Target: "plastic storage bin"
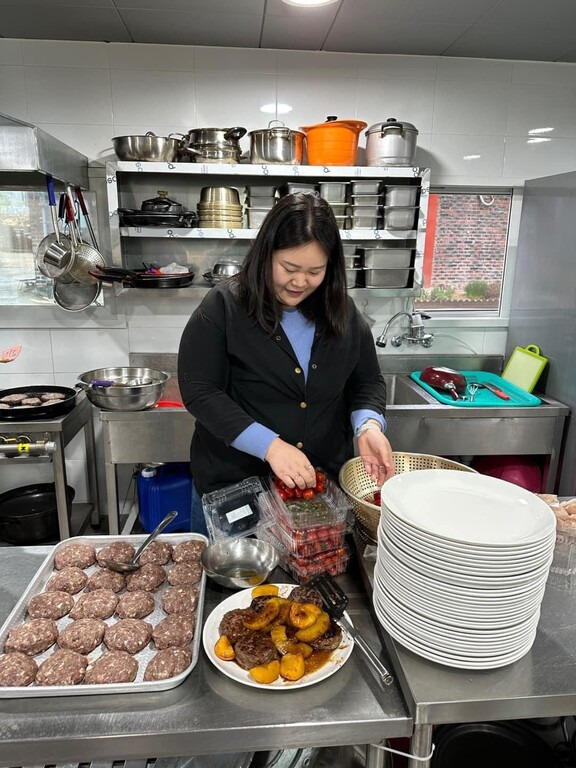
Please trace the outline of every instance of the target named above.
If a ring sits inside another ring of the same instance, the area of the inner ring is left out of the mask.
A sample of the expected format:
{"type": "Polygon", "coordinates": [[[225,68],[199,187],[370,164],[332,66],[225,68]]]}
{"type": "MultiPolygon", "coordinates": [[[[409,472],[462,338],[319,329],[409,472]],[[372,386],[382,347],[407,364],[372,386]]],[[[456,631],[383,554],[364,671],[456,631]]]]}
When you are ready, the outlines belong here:
{"type": "Polygon", "coordinates": [[[177,463],[145,467],[138,476],[136,482],[139,511],[139,521],[144,531],[148,533],[152,531],[168,513],[174,510],[178,511],[178,516],[166,527],[165,532],[187,532],[191,530],[192,478],[187,465],[177,463]]]}

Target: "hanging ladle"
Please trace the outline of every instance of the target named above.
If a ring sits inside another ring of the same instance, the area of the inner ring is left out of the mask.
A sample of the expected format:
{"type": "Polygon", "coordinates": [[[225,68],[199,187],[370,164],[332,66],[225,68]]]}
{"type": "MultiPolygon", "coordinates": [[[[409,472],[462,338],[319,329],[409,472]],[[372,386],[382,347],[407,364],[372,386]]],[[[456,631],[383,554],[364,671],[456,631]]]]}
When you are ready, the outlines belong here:
{"type": "Polygon", "coordinates": [[[123,563],[112,561],[106,561],[106,566],[108,569],[122,573],[128,573],[133,572],[140,568],[139,561],[140,557],[147,548],[170,522],[178,516],[178,511],[171,511],[165,517],[151,533],[137,550],[131,560],[127,563],[123,563]]]}

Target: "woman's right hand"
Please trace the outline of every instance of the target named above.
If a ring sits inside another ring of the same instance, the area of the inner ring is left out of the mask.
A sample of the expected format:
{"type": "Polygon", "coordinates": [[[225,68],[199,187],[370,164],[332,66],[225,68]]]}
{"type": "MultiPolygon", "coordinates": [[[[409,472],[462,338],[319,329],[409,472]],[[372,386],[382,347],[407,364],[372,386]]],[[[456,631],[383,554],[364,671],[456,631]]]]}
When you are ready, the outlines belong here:
{"type": "Polygon", "coordinates": [[[271,443],[265,456],[265,460],[269,463],[274,474],[290,488],[298,487],[302,489],[315,486],[316,476],[315,470],[307,457],[301,450],[277,437],[271,443]]]}

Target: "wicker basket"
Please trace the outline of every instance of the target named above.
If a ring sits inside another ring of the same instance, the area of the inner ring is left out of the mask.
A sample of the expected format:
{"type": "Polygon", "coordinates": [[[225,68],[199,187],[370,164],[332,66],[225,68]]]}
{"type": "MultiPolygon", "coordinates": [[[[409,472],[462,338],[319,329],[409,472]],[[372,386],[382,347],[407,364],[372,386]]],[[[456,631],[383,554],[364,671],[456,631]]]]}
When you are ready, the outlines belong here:
{"type": "MultiPolygon", "coordinates": [[[[371,541],[376,542],[380,515],[380,507],[364,500],[372,495],[379,489],[368,474],[360,457],[356,457],[346,462],[342,467],[339,474],[339,484],[352,503],[357,528],[361,534],[370,538],[371,541]]],[[[476,470],[458,462],[433,455],[401,452],[394,452],[393,456],[397,474],[410,471],[428,469],[450,469],[476,473],[476,470]]]]}

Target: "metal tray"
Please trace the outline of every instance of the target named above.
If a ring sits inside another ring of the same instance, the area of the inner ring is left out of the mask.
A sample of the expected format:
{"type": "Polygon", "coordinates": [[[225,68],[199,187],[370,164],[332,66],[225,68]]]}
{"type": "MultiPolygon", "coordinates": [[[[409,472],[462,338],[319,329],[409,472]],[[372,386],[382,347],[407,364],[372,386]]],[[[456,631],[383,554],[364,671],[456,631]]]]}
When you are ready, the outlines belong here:
{"type": "MultiPolygon", "coordinates": [[[[168,690],[177,687],[189,674],[197,663],[200,651],[206,576],[203,571],[199,586],[199,593],[196,614],[196,628],[192,644],[192,657],[190,665],[181,674],[162,681],[144,681],[143,677],[146,666],[156,652],[150,645],[134,655],[139,667],[135,681],[130,683],[108,684],[83,684],[64,686],[36,686],[34,683],[25,687],[0,687],[0,698],[22,698],[121,693],[131,693],[168,690]]],[[[33,596],[42,592],[48,580],[54,573],[53,563],[55,554],[62,548],[72,542],[90,544],[98,548],[110,543],[121,540],[132,543],[136,548],[147,538],[147,534],[123,536],[79,536],[59,542],[45,559],[14,608],[0,629],[0,649],[4,647],[9,631],[25,621],[28,603],[33,596]]],[[[174,545],[190,540],[198,540],[208,544],[206,536],[193,533],[160,535],[157,539],[174,545]]],[[[166,581],[154,594],[156,605],[154,612],[144,619],[155,626],[166,616],[161,607],[161,596],[168,585],[166,581]]],[[[55,645],[46,651],[33,657],[39,666],[54,651],[55,645]]],[[[97,649],[88,655],[90,662],[95,661],[105,649],[103,642],[97,649]]],[[[68,625],[72,620],[67,615],[56,622],[59,630],[68,625]]],[[[99,566],[95,565],[84,569],[89,576],[97,570],[99,566]]],[[[114,616],[104,620],[109,625],[113,624],[119,619],[114,616]]],[[[83,591],[73,596],[76,601],[83,591]]]]}

